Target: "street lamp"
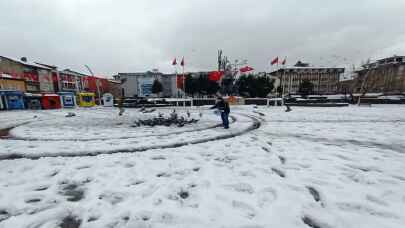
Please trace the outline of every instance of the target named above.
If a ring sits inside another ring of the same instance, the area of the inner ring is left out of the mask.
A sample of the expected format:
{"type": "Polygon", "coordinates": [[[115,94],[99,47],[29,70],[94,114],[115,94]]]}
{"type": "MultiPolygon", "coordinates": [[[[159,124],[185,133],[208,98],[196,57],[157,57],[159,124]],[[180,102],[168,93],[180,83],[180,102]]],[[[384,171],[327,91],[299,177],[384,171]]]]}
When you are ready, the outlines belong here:
{"type": "MultiPolygon", "coordinates": [[[[100,81],[96,80],[96,84],[98,97],[98,102],[100,106],[101,104],[101,98],[100,93],[99,82],[100,81]]],[[[94,73],[93,72],[88,65],[84,65],[93,77],[94,77],[94,73]]]]}

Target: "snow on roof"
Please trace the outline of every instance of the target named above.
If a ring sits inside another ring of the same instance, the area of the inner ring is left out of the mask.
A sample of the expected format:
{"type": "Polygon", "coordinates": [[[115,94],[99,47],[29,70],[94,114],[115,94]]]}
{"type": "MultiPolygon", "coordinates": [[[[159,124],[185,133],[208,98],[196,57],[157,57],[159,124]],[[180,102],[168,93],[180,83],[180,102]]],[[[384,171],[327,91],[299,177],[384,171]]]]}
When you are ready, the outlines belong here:
{"type": "Polygon", "coordinates": [[[5,78],[14,78],[12,76],[8,74],[2,73],[1,75],[0,73],[0,77],[5,78]]]}
{"type": "Polygon", "coordinates": [[[292,67],[279,68],[282,69],[344,69],[344,67],[322,67],[324,66],[320,67],[311,66],[307,67],[300,67],[290,66],[292,67]]]}
{"type": "Polygon", "coordinates": [[[19,59],[13,58],[12,57],[0,56],[1,57],[2,57],[6,59],[8,59],[12,61],[17,62],[26,66],[30,66],[33,67],[47,70],[51,70],[52,68],[47,67],[36,63],[34,62],[26,61],[26,62],[19,59]]]}
{"type": "Polygon", "coordinates": [[[398,100],[405,99],[405,96],[403,95],[388,95],[386,96],[379,96],[378,99],[383,99],[394,100],[398,100]]]}
{"type": "Polygon", "coordinates": [[[288,67],[276,69],[268,73],[276,73],[280,71],[297,70],[337,70],[341,71],[342,69],[344,72],[345,68],[343,67],[317,67],[313,66],[305,67],[300,67],[290,66],[292,67],[288,67]]]}
{"type": "Polygon", "coordinates": [[[108,79],[107,79],[109,82],[121,84],[121,81],[120,80],[108,79]]]}
{"type": "Polygon", "coordinates": [[[91,76],[83,73],[82,73],[70,70],[71,69],[65,69],[59,72],[62,72],[60,73],[70,74],[74,74],[82,76],[91,76]]]}
{"type": "Polygon", "coordinates": [[[3,74],[5,73],[1,74],[0,72],[0,79],[14,80],[21,81],[25,81],[25,79],[20,78],[16,78],[8,74],[3,74]]]}

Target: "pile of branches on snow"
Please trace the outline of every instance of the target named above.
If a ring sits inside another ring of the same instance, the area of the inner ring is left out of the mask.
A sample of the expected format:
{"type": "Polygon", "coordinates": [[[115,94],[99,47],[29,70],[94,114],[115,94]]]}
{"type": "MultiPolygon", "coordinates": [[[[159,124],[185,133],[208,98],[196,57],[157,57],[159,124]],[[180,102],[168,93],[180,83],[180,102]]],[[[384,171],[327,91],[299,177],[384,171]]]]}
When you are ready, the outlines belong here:
{"type": "Polygon", "coordinates": [[[178,127],[182,127],[188,124],[191,124],[196,123],[200,120],[196,119],[187,119],[182,116],[178,118],[177,112],[173,111],[168,118],[164,117],[162,113],[158,115],[160,116],[149,119],[146,119],[135,121],[134,125],[131,126],[133,127],[148,126],[154,127],[152,126],[170,126],[174,125],[178,127]]]}

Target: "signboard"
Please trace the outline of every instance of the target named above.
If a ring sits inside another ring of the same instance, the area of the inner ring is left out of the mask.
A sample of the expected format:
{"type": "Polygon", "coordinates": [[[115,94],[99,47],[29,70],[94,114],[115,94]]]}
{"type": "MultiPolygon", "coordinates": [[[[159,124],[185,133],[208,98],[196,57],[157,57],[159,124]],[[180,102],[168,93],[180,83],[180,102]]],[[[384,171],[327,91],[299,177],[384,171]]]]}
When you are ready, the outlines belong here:
{"type": "Polygon", "coordinates": [[[152,91],[153,79],[140,79],[139,82],[138,86],[139,92],[139,96],[143,97],[152,95],[152,91]]]}

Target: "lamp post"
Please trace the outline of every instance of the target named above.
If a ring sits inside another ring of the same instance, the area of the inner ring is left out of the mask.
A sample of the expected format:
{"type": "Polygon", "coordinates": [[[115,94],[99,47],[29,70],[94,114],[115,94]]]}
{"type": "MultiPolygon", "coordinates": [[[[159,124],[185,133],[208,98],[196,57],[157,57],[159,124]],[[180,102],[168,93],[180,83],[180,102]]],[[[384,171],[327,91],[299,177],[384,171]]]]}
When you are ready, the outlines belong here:
{"type": "MultiPolygon", "coordinates": [[[[99,81],[97,80],[96,79],[96,83],[98,98],[98,102],[100,106],[101,104],[101,98],[99,85],[99,81]]],[[[94,77],[94,73],[93,72],[88,65],[85,65],[85,66],[92,76],[94,77]]]]}

